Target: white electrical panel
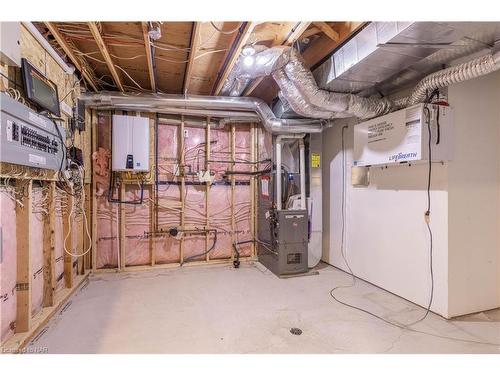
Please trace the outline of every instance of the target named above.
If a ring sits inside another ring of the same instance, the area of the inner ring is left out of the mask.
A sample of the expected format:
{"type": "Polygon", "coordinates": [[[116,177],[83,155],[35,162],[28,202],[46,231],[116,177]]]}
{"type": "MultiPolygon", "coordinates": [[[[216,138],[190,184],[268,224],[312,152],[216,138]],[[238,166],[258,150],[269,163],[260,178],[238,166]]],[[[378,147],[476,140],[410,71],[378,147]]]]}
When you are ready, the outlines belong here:
{"type": "Polygon", "coordinates": [[[430,118],[431,142],[431,157],[433,161],[442,161],[451,160],[452,154],[453,121],[451,107],[445,106],[420,104],[407,108],[355,125],[354,130],[354,145],[353,166],[366,166],[412,162],[428,160],[428,155],[429,130],[427,118],[430,118]]]}
{"type": "Polygon", "coordinates": [[[119,171],[144,172],[149,172],[150,139],[149,126],[149,119],[144,117],[135,116],[113,115],[112,120],[112,171],[119,171]]]}
{"type": "Polygon", "coordinates": [[[20,22],[0,22],[0,61],[4,64],[11,66],[21,66],[20,39],[20,22]]]}

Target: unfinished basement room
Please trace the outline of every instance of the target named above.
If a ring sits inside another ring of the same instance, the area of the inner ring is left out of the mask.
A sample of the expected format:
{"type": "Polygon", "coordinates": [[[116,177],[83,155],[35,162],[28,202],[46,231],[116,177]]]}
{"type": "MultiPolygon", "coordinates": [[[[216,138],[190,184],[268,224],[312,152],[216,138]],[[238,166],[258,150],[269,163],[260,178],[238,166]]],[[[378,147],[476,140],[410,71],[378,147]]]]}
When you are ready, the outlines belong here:
{"type": "Polygon", "coordinates": [[[81,16],[67,1],[61,10],[50,7],[43,13],[20,13],[1,22],[0,81],[0,202],[1,206],[0,305],[1,362],[10,358],[43,358],[45,354],[277,354],[329,354],[328,358],[343,354],[493,354],[500,355],[500,21],[433,15],[431,20],[420,20],[404,9],[392,17],[383,6],[372,19],[362,8],[340,17],[327,2],[319,2],[311,16],[301,8],[272,8],[268,15],[256,2],[254,12],[223,15],[212,5],[204,17],[195,3],[182,5],[182,16],[170,16],[166,3],[134,13],[133,7],[91,5],[81,16]]]}

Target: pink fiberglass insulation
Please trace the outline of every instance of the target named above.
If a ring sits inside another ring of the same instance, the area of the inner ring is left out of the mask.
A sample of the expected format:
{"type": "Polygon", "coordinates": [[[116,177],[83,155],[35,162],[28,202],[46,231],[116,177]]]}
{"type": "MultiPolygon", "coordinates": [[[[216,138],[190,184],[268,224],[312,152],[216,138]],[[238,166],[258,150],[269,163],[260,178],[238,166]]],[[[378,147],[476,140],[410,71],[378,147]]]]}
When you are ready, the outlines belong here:
{"type": "Polygon", "coordinates": [[[4,192],[0,192],[0,218],[2,234],[1,241],[2,239],[3,258],[0,268],[0,341],[2,344],[15,333],[11,328],[11,323],[15,321],[16,317],[16,292],[15,292],[17,268],[16,237],[15,202],[4,192]]]}
{"type": "Polygon", "coordinates": [[[158,179],[161,181],[172,181],[176,179],[175,175],[177,171],[178,148],[179,127],[175,125],[160,124],[158,127],[158,179]]]}
{"type": "MultiPolygon", "coordinates": [[[[235,237],[237,242],[242,242],[252,240],[252,235],[250,231],[251,210],[250,191],[250,185],[239,185],[235,187],[235,222],[236,226],[235,231],[236,233],[235,237]]],[[[251,243],[247,243],[238,245],[238,251],[240,252],[240,256],[251,256],[251,243]]]]}
{"type": "MultiPolygon", "coordinates": [[[[125,261],[127,266],[132,265],[145,265],[151,263],[151,259],[149,243],[146,233],[150,231],[150,212],[149,189],[145,186],[143,194],[143,204],[139,205],[131,204],[125,204],[125,261]]],[[[136,201],[140,200],[141,192],[140,186],[132,185],[126,186],[125,201],[136,201]]]]}
{"type": "MultiPolygon", "coordinates": [[[[168,231],[171,228],[180,226],[181,215],[180,214],[180,190],[178,185],[160,185],[158,188],[158,202],[159,206],[157,208],[158,226],[158,230],[168,231]]],[[[180,261],[180,241],[168,235],[164,236],[159,236],[154,238],[155,255],[156,263],[172,263],[180,261]]]]}
{"type": "MultiPolygon", "coordinates": [[[[96,197],[97,205],[97,233],[96,266],[98,268],[116,268],[118,264],[118,248],[119,244],[118,229],[118,222],[117,218],[119,205],[108,202],[106,194],[102,196],[96,197]]],[[[116,189],[113,193],[117,194],[116,189]]]]}
{"type": "MultiPolygon", "coordinates": [[[[187,172],[194,172],[203,171],[205,168],[205,129],[200,127],[185,127],[185,131],[187,135],[184,140],[184,152],[185,164],[187,168],[187,172]]],[[[185,179],[188,181],[195,181],[198,179],[195,177],[189,177],[185,179]]]]}
{"type": "MultiPolygon", "coordinates": [[[[205,185],[186,185],[185,208],[185,228],[203,228],[206,222],[205,213],[205,185]]],[[[206,236],[203,234],[186,234],[184,238],[184,259],[205,252],[205,240],[206,236]]],[[[206,258],[204,257],[196,257],[191,260],[201,260],[206,258]]]]}
{"type": "Polygon", "coordinates": [[[230,169],[231,164],[227,163],[231,160],[230,126],[227,126],[221,129],[212,129],[210,132],[211,143],[210,152],[210,168],[211,172],[215,173],[215,181],[221,181],[224,175],[226,170],[230,169]]]}
{"type": "Polygon", "coordinates": [[[37,208],[43,197],[42,190],[38,188],[33,188],[33,206],[35,206],[31,220],[31,226],[29,235],[30,237],[30,250],[32,266],[31,279],[32,277],[31,286],[32,315],[34,315],[40,311],[42,307],[43,295],[43,268],[44,264],[43,251],[43,228],[44,214],[37,208]]]}
{"type": "MultiPolygon", "coordinates": [[[[237,162],[234,167],[235,171],[250,172],[252,171],[252,165],[248,163],[251,161],[250,156],[250,140],[251,142],[250,133],[250,126],[241,125],[236,127],[235,136],[235,161],[237,162]]],[[[237,175],[236,178],[237,181],[250,181],[250,176],[242,175],[237,175]]]]}
{"type": "MultiPolygon", "coordinates": [[[[214,248],[210,253],[210,259],[218,259],[231,257],[232,247],[231,232],[231,187],[228,185],[212,185],[209,192],[209,216],[210,228],[217,230],[217,241],[214,248]]],[[[211,233],[210,237],[209,246],[212,246],[213,240],[213,236],[211,233]]]]}

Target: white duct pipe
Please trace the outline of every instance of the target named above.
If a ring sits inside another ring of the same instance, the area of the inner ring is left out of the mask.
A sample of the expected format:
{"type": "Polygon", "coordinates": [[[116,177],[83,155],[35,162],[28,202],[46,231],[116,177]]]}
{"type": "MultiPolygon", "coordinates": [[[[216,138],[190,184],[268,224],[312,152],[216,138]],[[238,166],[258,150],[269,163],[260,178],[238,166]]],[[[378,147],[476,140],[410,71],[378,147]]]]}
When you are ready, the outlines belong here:
{"type": "Polygon", "coordinates": [[[72,75],[75,70],[75,66],[69,66],[60,56],[48,42],[45,38],[31,22],[22,22],[23,25],[31,34],[42,46],[49,54],[59,65],[66,73],[72,75]]]}
{"type": "Polygon", "coordinates": [[[91,93],[82,94],[80,98],[87,107],[99,109],[118,109],[134,111],[145,111],[161,113],[168,113],[174,108],[182,108],[188,114],[192,111],[233,111],[252,112],[256,114],[267,131],[276,134],[319,133],[328,122],[327,120],[307,119],[278,119],[262,99],[249,97],[234,97],[212,96],[192,95],[188,96],[167,94],[137,94],[112,92],[91,93]]]}

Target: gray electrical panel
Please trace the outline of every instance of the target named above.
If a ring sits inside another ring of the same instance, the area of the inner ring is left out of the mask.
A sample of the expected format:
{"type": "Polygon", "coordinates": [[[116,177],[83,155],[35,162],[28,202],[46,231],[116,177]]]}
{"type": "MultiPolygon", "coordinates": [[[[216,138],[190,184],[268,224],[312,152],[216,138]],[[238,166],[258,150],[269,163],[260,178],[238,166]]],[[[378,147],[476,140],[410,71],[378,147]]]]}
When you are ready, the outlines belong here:
{"type": "Polygon", "coordinates": [[[57,125],[47,117],[40,115],[23,104],[17,101],[2,92],[0,98],[1,117],[0,118],[0,161],[16,164],[47,169],[58,170],[65,167],[62,139],[64,141],[66,134],[65,129],[61,126],[57,125]]]}
{"type": "Polygon", "coordinates": [[[278,276],[284,276],[304,273],[308,272],[308,219],[307,210],[277,210],[273,208],[273,200],[274,192],[272,180],[272,176],[267,175],[259,177],[258,226],[258,258],[261,263],[278,276]]]}

